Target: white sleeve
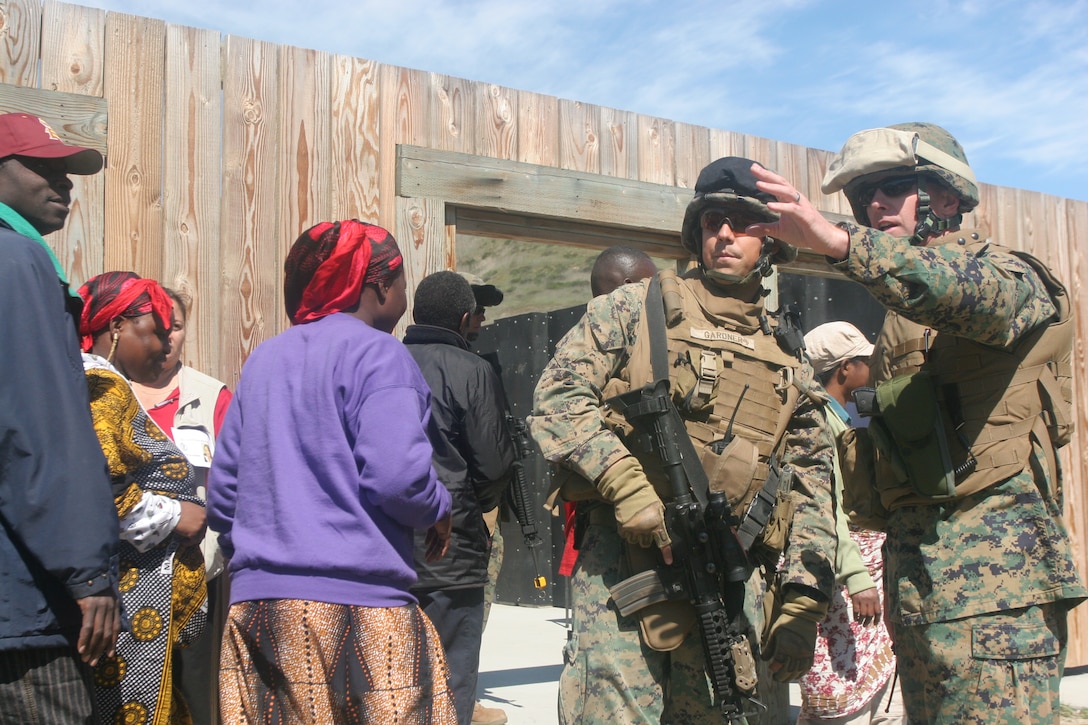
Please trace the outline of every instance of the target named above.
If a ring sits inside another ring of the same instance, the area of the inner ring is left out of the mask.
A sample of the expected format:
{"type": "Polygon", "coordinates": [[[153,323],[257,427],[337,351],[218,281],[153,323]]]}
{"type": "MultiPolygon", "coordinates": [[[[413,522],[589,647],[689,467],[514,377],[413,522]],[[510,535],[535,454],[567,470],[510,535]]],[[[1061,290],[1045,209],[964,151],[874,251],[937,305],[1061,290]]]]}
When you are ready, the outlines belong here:
{"type": "Polygon", "coordinates": [[[120,538],[131,543],[139,552],[146,552],[166,539],[173,531],[180,520],[181,506],[179,501],[164,495],[144,492],[141,501],[135,505],[129,513],[120,520],[121,531],[120,538]]]}

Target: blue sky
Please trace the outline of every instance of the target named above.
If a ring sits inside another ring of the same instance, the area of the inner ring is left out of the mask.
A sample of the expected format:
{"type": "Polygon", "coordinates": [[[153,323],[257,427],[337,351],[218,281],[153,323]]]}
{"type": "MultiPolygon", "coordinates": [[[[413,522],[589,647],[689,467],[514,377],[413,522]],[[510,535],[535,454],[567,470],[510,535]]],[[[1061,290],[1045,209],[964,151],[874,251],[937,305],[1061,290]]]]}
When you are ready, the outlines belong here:
{"type": "Polygon", "coordinates": [[[259,39],[333,52],[712,127],[747,133],[817,148],[837,150],[851,133],[861,129],[914,120],[935,121],[961,140],[980,181],[1088,201],[1088,0],[944,0],[889,2],[842,0],[764,0],[701,2],[678,0],[351,0],[75,0],[83,4],[259,39]]]}

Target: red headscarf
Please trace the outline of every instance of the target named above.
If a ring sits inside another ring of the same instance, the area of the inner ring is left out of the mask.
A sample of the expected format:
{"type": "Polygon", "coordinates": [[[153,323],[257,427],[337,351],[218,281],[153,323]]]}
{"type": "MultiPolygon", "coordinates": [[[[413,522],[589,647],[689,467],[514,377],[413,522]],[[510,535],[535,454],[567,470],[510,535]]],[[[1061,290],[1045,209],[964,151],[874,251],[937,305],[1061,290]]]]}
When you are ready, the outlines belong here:
{"type": "Polygon", "coordinates": [[[393,237],[384,228],[356,220],[321,223],[303,232],[293,245],[285,262],[285,277],[284,286],[286,311],[293,324],[305,324],[334,313],[350,309],[358,304],[364,285],[391,280],[404,262],[393,237]]]}
{"type": "Polygon", "coordinates": [[[109,272],[92,277],[78,291],[84,302],[79,328],[82,349],[89,352],[93,346],[95,337],[107,328],[112,320],[118,317],[134,317],[150,313],[154,314],[164,329],[169,330],[171,326],[173,302],[156,280],[141,278],[133,272],[109,272]]]}

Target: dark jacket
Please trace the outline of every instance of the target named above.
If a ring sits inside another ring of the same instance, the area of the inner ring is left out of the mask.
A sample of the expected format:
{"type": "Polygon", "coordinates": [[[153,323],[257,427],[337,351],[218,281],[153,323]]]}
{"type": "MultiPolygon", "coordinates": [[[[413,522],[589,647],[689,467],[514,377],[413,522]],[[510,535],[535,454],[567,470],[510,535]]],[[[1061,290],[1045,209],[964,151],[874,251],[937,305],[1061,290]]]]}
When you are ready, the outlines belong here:
{"type": "Polygon", "coordinates": [[[0,481],[0,650],[23,650],[75,644],[82,617],[75,599],[116,589],[119,526],[103,454],[91,424],[88,389],[73,325],[58,278],[47,253],[37,242],[0,225],[0,327],[0,481]]]}
{"type": "Polygon", "coordinates": [[[421,369],[432,393],[432,415],[428,431],[434,451],[433,461],[438,477],[450,492],[453,500],[453,526],[449,551],[440,561],[428,564],[424,560],[424,532],[416,532],[415,564],[419,579],[413,589],[421,591],[482,587],[486,583],[490,538],[481,514],[497,506],[509,481],[514,460],[514,450],[505,421],[506,402],[499,377],[487,362],[469,350],[466,341],[456,332],[434,326],[410,325],[403,341],[421,369]]]}

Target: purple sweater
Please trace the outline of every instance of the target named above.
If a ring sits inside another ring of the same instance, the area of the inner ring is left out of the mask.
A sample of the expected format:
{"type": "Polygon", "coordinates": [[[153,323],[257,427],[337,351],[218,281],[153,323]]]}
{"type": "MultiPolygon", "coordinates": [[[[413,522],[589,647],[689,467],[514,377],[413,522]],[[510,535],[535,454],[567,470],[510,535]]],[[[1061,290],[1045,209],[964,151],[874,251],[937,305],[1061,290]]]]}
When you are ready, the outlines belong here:
{"type": "Polygon", "coordinates": [[[420,371],[401,342],[342,312],[289,330],[260,345],[248,359],[219,436],[208,483],[207,518],[230,562],[231,602],[283,598],[375,607],[395,607],[416,601],[408,589],[417,580],[413,569],[413,528],[427,528],[450,513],[450,497],[431,466],[432,451],[425,430],[430,414],[430,393],[420,371]]]}

